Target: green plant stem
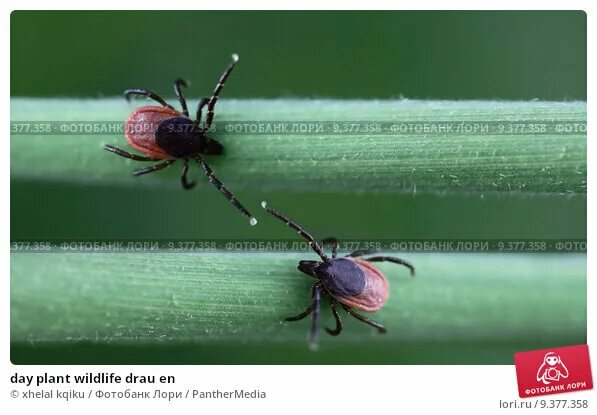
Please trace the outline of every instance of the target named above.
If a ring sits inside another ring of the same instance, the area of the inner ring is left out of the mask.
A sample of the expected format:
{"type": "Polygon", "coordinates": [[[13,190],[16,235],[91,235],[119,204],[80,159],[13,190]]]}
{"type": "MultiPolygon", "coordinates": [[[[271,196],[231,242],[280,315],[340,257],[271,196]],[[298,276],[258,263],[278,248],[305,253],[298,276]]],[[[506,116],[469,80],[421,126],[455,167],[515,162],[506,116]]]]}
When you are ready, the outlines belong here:
{"type": "MultiPolygon", "coordinates": [[[[492,192],[586,194],[586,133],[532,133],[528,124],[521,131],[516,123],[548,124],[555,122],[577,123],[586,121],[586,102],[574,102],[391,101],[281,100],[224,100],[218,103],[216,121],[270,121],[294,123],[300,121],[315,123],[319,121],[375,122],[449,122],[456,130],[458,122],[503,123],[516,132],[503,134],[446,132],[367,134],[323,134],[280,133],[236,135],[217,133],[212,135],[225,145],[225,155],[207,158],[218,175],[233,189],[246,189],[298,191],[332,188],[337,191],[364,192],[492,192]]],[[[60,135],[48,136],[30,134],[11,136],[11,174],[15,178],[67,181],[88,181],[105,185],[141,183],[145,185],[178,186],[179,167],[140,178],[129,177],[132,170],[146,164],[123,159],[102,150],[104,143],[130,150],[123,135],[60,135]]],[[[11,103],[11,120],[84,121],[124,121],[132,110],[143,103],[128,104],[121,98],[86,100],[12,98],[11,103]]]]}
{"type": "MultiPolygon", "coordinates": [[[[369,316],[387,325],[388,333],[384,335],[344,315],[345,330],[337,339],[322,333],[320,357],[308,353],[306,339],[310,319],[294,323],[281,323],[282,318],[302,311],[309,303],[309,290],[313,281],[296,270],[297,260],[313,257],[307,253],[252,253],[242,255],[216,252],[196,254],[162,253],[94,254],[12,253],[11,258],[11,339],[15,348],[33,348],[26,361],[36,357],[35,350],[51,345],[67,350],[75,344],[111,347],[148,347],[160,355],[149,354],[143,361],[177,362],[179,358],[174,351],[186,344],[187,362],[263,362],[294,363],[314,361],[324,357],[331,363],[401,362],[420,363],[436,362],[451,349],[457,355],[445,357],[448,362],[472,363],[476,361],[509,363],[512,350],[586,341],[586,256],[574,254],[402,254],[417,266],[417,277],[411,278],[405,268],[391,264],[378,265],[390,280],[391,292],[389,302],[382,310],[369,316]],[[372,353],[348,353],[366,345],[372,353]],[[409,349],[414,344],[413,355],[401,355],[396,351],[409,349]],[[480,355],[491,344],[494,355],[480,355]],[[247,346],[249,357],[244,356],[240,343],[247,346]],[[223,353],[229,347],[237,357],[223,353]],[[289,350],[297,350],[297,355],[288,356],[289,350]]],[[[329,305],[325,301],[322,305],[323,326],[333,326],[329,305]]],[[[90,361],[101,361],[103,355],[97,351],[90,361]]]]}

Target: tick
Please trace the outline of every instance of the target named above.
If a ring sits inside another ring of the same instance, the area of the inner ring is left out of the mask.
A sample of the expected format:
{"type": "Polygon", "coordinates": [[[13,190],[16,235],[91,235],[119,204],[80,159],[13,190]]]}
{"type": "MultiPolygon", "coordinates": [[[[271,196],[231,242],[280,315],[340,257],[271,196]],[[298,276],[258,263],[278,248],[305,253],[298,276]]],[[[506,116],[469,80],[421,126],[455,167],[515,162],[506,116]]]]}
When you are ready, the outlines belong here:
{"type": "Polygon", "coordinates": [[[376,262],[390,262],[406,266],[414,277],[415,269],[411,264],[399,258],[384,256],[377,256],[366,258],[361,257],[377,252],[377,250],[361,250],[353,252],[343,257],[337,258],[339,243],[335,238],[326,238],[321,245],[303,228],[268,205],[264,201],[261,206],[274,216],[296,231],[309,242],[310,246],[322,260],[300,260],[298,266],[300,271],[318,280],[311,287],[311,304],[300,314],[285,319],[285,321],[297,321],[303,319],[312,314],[312,322],[310,334],[310,346],[316,346],[318,339],[320,311],[320,304],[322,295],[328,295],[330,299],[331,310],[337,326],[333,329],[325,328],[330,335],[337,336],[342,332],[342,323],[337,307],[337,303],[350,315],[358,320],[375,328],[381,333],[385,333],[386,329],[382,324],[357,313],[355,310],[373,312],[382,308],[388,299],[389,295],[388,279],[371,263],[376,262]],[[322,247],[329,242],[333,245],[331,258],[325,254],[322,247]]]}
{"type": "Polygon", "coordinates": [[[182,108],[181,113],[154,92],[146,89],[128,89],[123,92],[128,102],[132,96],[142,96],[155,100],[161,106],[143,106],[132,112],[125,124],[125,136],[130,146],[146,156],[142,156],[131,153],[110,145],[105,145],[105,150],[136,161],[160,161],[160,163],[147,167],[134,170],[133,175],[138,176],[164,169],[179,160],[183,163],[181,178],[182,188],[187,189],[194,188],[195,182],[189,182],[187,176],[190,160],[195,160],[201,167],[211,183],[244,215],[249,219],[251,226],[258,222],[222,183],[203,159],[202,155],[222,155],[223,147],[219,142],[204,135],[212,126],[215,106],[226,81],[239,59],[237,54],[232,54],[232,61],[221,76],[211,97],[201,99],[196,110],[196,119],[192,121],[181,88],[189,86],[185,80],[177,79],[174,83],[174,91],[182,108]],[[207,107],[207,114],[205,124],[201,124],[203,107],[207,107]]]}

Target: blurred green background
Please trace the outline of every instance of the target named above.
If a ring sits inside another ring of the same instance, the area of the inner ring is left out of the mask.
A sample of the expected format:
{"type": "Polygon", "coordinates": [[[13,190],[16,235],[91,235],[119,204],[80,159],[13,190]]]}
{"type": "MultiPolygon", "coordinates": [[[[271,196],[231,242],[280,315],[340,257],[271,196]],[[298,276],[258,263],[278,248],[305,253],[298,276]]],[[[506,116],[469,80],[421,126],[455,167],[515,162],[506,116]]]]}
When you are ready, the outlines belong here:
{"type": "Polygon", "coordinates": [[[125,88],[143,87],[171,97],[171,82],[178,77],[190,79],[194,86],[188,93],[194,97],[209,93],[232,52],[240,54],[241,62],[225,97],[245,98],[252,97],[417,98],[425,99],[586,100],[586,15],[582,11],[510,12],[137,12],[16,12],[11,16],[11,96],[97,97],[120,95],[125,88]]]}
{"type": "MultiPolygon", "coordinates": [[[[240,54],[240,62],[222,98],[285,97],[465,99],[500,100],[586,100],[586,15],[582,12],[78,12],[15,12],[11,16],[11,97],[100,97],[120,95],[125,88],[145,87],[172,98],[171,81],[181,76],[193,82],[187,96],[194,98],[210,94],[232,51],[240,54]]],[[[586,197],[554,195],[466,194],[352,194],[325,188],[318,192],[285,191],[267,194],[258,190],[234,189],[239,199],[255,205],[264,198],[298,219],[319,236],[333,235],[343,238],[586,238],[586,197]]],[[[173,184],[159,189],[132,178],[129,185],[71,181],[40,180],[14,174],[11,178],[11,239],[186,238],[292,238],[286,229],[267,219],[254,228],[246,226],[246,220],[226,206],[224,199],[205,181],[192,192],[181,192],[176,171],[169,171],[173,184]]],[[[164,345],[152,349],[147,346],[48,345],[16,343],[12,345],[14,363],[79,361],[116,361],[123,356],[163,354],[164,345]]],[[[491,357],[486,355],[482,344],[476,351],[445,348],[445,363],[468,362],[511,363],[512,349],[491,346],[491,357]]],[[[247,362],[263,362],[263,352],[282,358],[289,350],[275,345],[261,346],[247,354],[247,362]]],[[[401,362],[422,362],[423,350],[401,362]]],[[[299,359],[287,361],[309,363],[308,352],[299,359]]],[[[226,345],[220,354],[229,353],[236,345],[226,345]]],[[[584,341],[586,333],[578,333],[574,340],[584,341]]],[[[305,290],[296,293],[298,301],[304,298],[305,290]]],[[[184,350],[193,355],[193,346],[184,350]]]]}

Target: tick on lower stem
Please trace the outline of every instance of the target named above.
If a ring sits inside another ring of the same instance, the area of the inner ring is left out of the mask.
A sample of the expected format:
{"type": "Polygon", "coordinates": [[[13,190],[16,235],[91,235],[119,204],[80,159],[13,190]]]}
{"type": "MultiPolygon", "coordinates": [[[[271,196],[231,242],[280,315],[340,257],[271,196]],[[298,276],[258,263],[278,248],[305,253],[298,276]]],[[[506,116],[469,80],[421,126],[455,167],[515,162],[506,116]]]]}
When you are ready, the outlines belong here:
{"type": "Polygon", "coordinates": [[[298,266],[300,271],[317,280],[311,288],[311,304],[300,314],[285,319],[285,321],[298,321],[312,314],[312,322],[310,334],[310,345],[314,348],[318,342],[321,295],[326,295],[330,297],[331,310],[337,325],[334,329],[325,328],[329,334],[335,336],[340,334],[342,330],[342,324],[338,309],[338,304],[350,315],[358,320],[375,328],[381,333],[385,333],[386,329],[382,324],[355,312],[355,310],[370,312],[377,311],[383,307],[389,296],[388,279],[371,263],[386,261],[406,266],[413,277],[415,273],[414,267],[409,263],[399,258],[384,256],[362,257],[377,252],[373,250],[364,250],[352,252],[344,257],[337,258],[339,243],[335,238],[325,239],[320,245],[308,232],[293,221],[267,205],[264,200],[261,206],[271,214],[285,223],[308,241],[310,246],[320,258],[320,260],[300,260],[298,266]],[[327,243],[332,244],[332,254],[329,258],[324,252],[322,246],[327,243]]]}
{"type": "Polygon", "coordinates": [[[181,178],[183,189],[192,189],[196,182],[189,182],[187,176],[190,160],[195,160],[213,185],[244,215],[249,219],[251,226],[258,222],[222,183],[203,159],[204,155],[222,155],[223,147],[219,142],[206,136],[213,122],[215,106],[226,81],[239,59],[238,54],[232,54],[232,61],[221,76],[211,97],[201,99],[197,107],[195,120],[190,119],[186,101],[181,89],[188,86],[186,81],[178,78],[174,83],[174,90],[182,109],[181,113],[154,92],[146,89],[128,89],[123,94],[128,101],[133,96],[147,97],[157,102],[161,106],[143,106],[132,112],[125,124],[125,136],[130,146],[146,156],[142,156],[131,153],[110,145],[105,146],[106,150],[123,157],[138,161],[159,161],[161,162],[145,168],[137,169],[132,174],[136,176],[151,173],[165,168],[180,160],[183,164],[181,178]],[[201,123],[203,107],[207,107],[206,123],[201,123]]]}

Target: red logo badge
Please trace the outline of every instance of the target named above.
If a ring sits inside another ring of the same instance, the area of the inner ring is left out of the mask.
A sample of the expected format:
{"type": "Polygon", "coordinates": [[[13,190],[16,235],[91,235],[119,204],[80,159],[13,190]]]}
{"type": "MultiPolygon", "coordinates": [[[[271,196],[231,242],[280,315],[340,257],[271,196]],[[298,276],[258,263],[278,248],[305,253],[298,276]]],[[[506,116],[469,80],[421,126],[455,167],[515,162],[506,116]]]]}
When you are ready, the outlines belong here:
{"type": "Polygon", "coordinates": [[[519,396],[522,398],[583,390],[593,388],[588,347],[587,345],[572,346],[515,353],[514,358],[518,382],[519,396]]]}

